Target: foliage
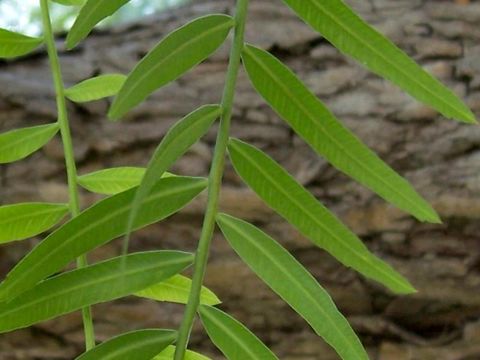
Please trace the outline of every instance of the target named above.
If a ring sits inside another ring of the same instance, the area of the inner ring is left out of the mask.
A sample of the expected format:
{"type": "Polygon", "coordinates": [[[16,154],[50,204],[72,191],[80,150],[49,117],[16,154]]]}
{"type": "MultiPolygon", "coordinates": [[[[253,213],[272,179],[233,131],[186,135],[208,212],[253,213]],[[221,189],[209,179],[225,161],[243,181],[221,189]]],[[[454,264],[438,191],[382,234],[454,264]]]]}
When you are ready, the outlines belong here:
{"type": "MultiPolygon", "coordinates": [[[[55,227],[70,209],[71,219],[55,229],[14,267],[0,285],[0,333],[14,330],[81,309],[85,326],[86,352],[77,359],[115,359],[120,357],[142,359],[207,359],[202,355],[186,350],[196,312],[214,344],[231,360],[278,359],[255,335],[242,324],[216,307],[221,302],[214,293],[202,286],[214,227],[217,223],[226,240],[245,263],[276,293],[310,324],[314,331],[336,350],[341,359],[352,360],[369,358],[361,342],[326,291],[308,271],[285,249],[271,237],[253,225],[227,214],[218,213],[219,196],[227,153],[239,177],[270,207],[315,244],[327,251],[345,265],[378,282],[397,294],[411,294],[416,290],[404,277],[370,251],[361,240],[274,160],[252,145],[229,137],[236,82],[241,60],[254,88],[288,125],[319,154],[340,170],[379,195],[391,204],[425,222],[440,223],[438,215],[414,188],[349,131],[286,65],[266,51],[243,42],[249,0],[238,0],[235,18],[220,14],[207,15],[194,20],[167,35],[138,64],[129,74],[104,74],[64,89],[47,0],[40,0],[44,31],[44,38],[34,38],[0,29],[0,58],[25,56],[43,43],[47,45],[57,97],[59,115],[57,123],[10,131],[0,135],[0,164],[18,161],[39,150],[59,132],[64,144],[70,199],[70,204],[14,204],[0,207],[0,243],[29,238],[55,227]],[[234,32],[223,98],[218,105],[205,105],[191,112],[173,126],[159,144],[146,168],[126,167],[104,169],[78,177],[73,155],[66,101],[86,102],[116,95],[108,115],[116,121],[144,101],[151,93],[177,79],[213,54],[225,41],[233,28],[234,32]],[[93,327],[89,306],[128,295],[185,304],[185,315],[179,330],[149,329],[123,334],[95,347],[93,327]],[[130,232],[164,219],[180,210],[208,187],[204,224],[197,252],[162,251],[127,254],[130,232]],[[208,179],[172,175],[166,171],[203,136],[219,118],[217,141],[208,179]],[[85,254],[119,236],[125,236],[123,256],[87,266],[85,254]],[[78,204],[78,186],[108,196],[82,212],[78,204]],[[77,257],[78,270],[60,272],[77,257]],[[193,263],[193,279],[179,274],[193,263]]],[[[448,89],[424,70],[386,38],[366,23],[340,0],[283,0],[298,16],[343,52],[447,117],[470,123],[476,122],[472,112],[448,89]]],[[[83,5],[67,37],[67,47],[72,48],[88,35],[94,26],[126,5],[128,0],[102,1],[52,0],[66,6],[83,5]]]]}
{"type": "MultiPolygon", "coordinates": [[[[0,27],[4,27],[14,31],[25,32],[31,35],[38,35],[41,31],[41,14],[38,4],[38,0],[0,0],[0,27]]],[[[131,0],[129,5],[116,11],[114,14],[98,24],[99,27],[105,28],[139,19],[157,12],[165,11],[171,8],[189,3],[191,0],[131,0]]],[[[79,10],[86,0],[52,0],[50,11],[53,17],[52,21],[52,25],[55,32],[65,32],[70,28],[78,15],[79,10]]]]}

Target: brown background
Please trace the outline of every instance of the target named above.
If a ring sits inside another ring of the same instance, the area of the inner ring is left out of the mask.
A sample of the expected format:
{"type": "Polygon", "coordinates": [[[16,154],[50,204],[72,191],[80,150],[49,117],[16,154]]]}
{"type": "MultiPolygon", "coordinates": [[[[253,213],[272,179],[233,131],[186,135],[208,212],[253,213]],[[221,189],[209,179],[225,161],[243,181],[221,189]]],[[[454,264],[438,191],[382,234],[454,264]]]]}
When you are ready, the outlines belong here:
{"type": "MultiPolygon", "coordinates": [[[[412,296],[398,298],[342,266],[299,235],[243,187],[228,164],[221,207],[261,226],[285,245],[328,289],[341,309],[345,313],[371,353],[372,359],[391,360],[455,360],[480,359],[480,222],[480,128],[447,121],[338,53],[325,40],[305,26],[278,0],[252,0],[248,29],[248,40],[270,50],[293,68],[347,125],[430,200],[445,221],[441,226],[421,224],[384,203],[369,191],[338,173],[316,155],[282,123],[253,91],[243,72],[238,85],[233,128],[234,135],[257,145],[276,158],[353,229],[372,250],[409,277],[420,292],[412,296]]],[[[172,123],[201,104],[219,102],[225,74],[227,48],[175,83],[158,92],[120,124],[106,121],[107,101],[70,106],[76,156],[81,173],[112,166],[145,164],[159,140],[172,123]]],[[[431,0],[349,0],[351,5],[468,102],[478,116],[480,107],[480,3],[431,0]]],[[[206,282],[223,299],[223,307],[245,323],[284,360],[338,359],[313,331],[249,271],[216,234],[206,282]]],[[[93,35],[74,52],[60,54],[67,85],[100,73],[127,72],[163,35],[191,18],[210,12],[231,12],[231,1],[203,1],[136,24],[93,35]]],[[[0,130],[55,121],[54,97],[45,54],[41,51],[29,57],[9,63],[0,63],[0,130]]],[[[61,142],[56,138],[42,151],[18,163],[0,167],[0,201],[4,204],[31,200],[66,201],[66,191],[61,142]]],[[[0,337],[0,359],[72,359],[82,348],[80,314],[74,314],[0,337]]],[[[93,307],[99,341],[126,330],[147,327],[175,327],[181,319],[182,306],[129,299],[93,307]]],[[[179,214],[162,223],[138,232],[132,244],[133,250],[167,248],[194,250],[197,239],[204,205],[201,198],[179,214]]],[[[180,174],[206,175],[215,133],[214,129],[171,170],[180,174]]],[[[38,239],[0,247],[0,273],[5,274],[38,239]]],[[[217,359],[221,358],[198,326],[193,334],[192,345],[217,359]]],[[[92,260],[118,254],[119,244],[115,242],[94,252],[92,260]]],[[[81,198],[85,206],[98,198],[85,192],[81,198]]]]}

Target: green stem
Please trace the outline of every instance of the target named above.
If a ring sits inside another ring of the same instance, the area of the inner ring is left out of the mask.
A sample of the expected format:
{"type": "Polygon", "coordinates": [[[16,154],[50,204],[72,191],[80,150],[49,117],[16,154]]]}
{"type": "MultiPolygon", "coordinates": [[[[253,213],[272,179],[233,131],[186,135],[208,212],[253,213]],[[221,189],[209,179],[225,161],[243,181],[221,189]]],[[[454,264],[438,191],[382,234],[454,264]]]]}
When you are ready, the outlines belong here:
{"type": "Polygon", "coordinates": [[[234,38],[231,50],[225,86],[222,101],[223,112],[218,133],[209,178],[208,201],[201,234],[195,258],[192,285],[183,320],[179,332],[174,359],[183,360],[184,358],[194,320],[200,301],[200,294],[205,274],[212,239],[215,226],[215,220],[218,210],[219,200],[224,170],[225,158],[229,137],[236,83],[241,60],[241,54],[244,44],[244,34],[249,0],[238,0],[236,9],[234,38]]]}
{"type": "MultiPolygon", "coordinates": [[[[58,121],[64,149],[65,158],[68,182],[70,210],[72,217],[76,217],[80,212],[79,195],[77,181],[77,173],[72,140],[68,117],[66,102],[64,93],[65,91],[62,77],[60,64],[54,38],[49,11],[48,0],[40,0],[41,9],[44,32],[44,40],[46,44],[48,53],[55,90],[58,116],[58,121]]],[[[95,346],[95,340],[92,316],[90,307],[87,307],[82,310],[86,347],[87,351],[95,346]]],[[[77,267],[81,268],[87,265],[87,259],[85,254],[77,259],[77,267]]]]}

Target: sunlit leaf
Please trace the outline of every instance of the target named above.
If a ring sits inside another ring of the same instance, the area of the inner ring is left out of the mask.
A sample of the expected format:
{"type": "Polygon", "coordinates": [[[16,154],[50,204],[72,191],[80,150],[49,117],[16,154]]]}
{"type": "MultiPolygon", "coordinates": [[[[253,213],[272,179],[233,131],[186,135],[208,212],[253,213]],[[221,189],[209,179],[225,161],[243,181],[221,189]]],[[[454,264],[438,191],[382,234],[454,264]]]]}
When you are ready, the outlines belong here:
{"type": "MultiPolygon", "coordinates": [[[[136,189],[132,189],[103,200],[99,202],[62,226],[40,243],[15,266],[0,285],[0,298],[4,300],[11,299],[30,288],[43,279],[61,269],[77,257],[125,233],[127,219],[136,189]]],[[[134,225],[134,230],[163,219],[180,210],[202,191],[207,187],[207,180],[201,178],[171,177],[160,180],[142,204],[140,212],[134,225]]]]}
{"type": "Polygon", "coordinates": [[[49,229],[59,222],[69,211],[69,206],[65,204],[33,203],[22,203],[20,204],[8,205],[0,207],[0,243],[5,243],[29,238],[39,234],[49,229]]]}
{"type": "MultiPolygon", "coordinates": [[[[104,169],[87,174],[78,177],[78,184],[90,192],[107,195],[114,195],[140,185],[146,171],[146,168],[134,167],[119,167],[115,168],[104,169]]],[[[163,175],[156,179],[157,181],[161,178],[177,176],[168,172],[164,172],[163,175]]]]}
{"type": "Polygon", "coordinates": [[[323,156],[333,165],[362,184],[368,187],[385,199],[403,210],[412,214],[420,220],[436,223],[440,222],[438,216],[432,208],[413,188],[409,183],[395,172],[336,119],[332,113],[317,99],[287,67],[270,54],[262,50],[251,46],[246,46],[243,55],[244,63],[252,82],[257,90],[280,116],[318,153],[323,156]]]}
{"type": "Polygon", "coordinates": [[[43,42],[42,38],[28,36],[14,32],[4,29],[0,29],[0,58],[12,58],[28,54],[39,46],[43,42]]]}
{"type": "Polygon", "coordinates": [[[0,164],[8,163],[23,159],[41,148],[57,133],[59,129],[58,124],[51,124],[25,128],[14,130],[1,134],[0,135],[0,164]]]}
{"type": "Polygon", "coordinates": [[[372,254],[356,235],[352,232],[286,171],[272,159],[262,152],[252,146],[232,138],[229,145],[230,157],[237,172],[242,178],[267,204],[318,246],[326,250],[346,266],[351,267],[364,275],[381,283],[397,293],[410,293],[415,291],[408,281],[380,259],[372,254]]]}
{"type": "Polygon", "coordinates": [[[95,347],[89,351],[76,358],[76,360],[119,360],[121,359],[150,360],[166,348],[175,341],[177,333],[173,330],[153,329],[145,329],[131,332],[117,336],[95,347]]]}
{"type": "Polygon", "coordinates": [[[91,192],[100,194],[113,195],[130,189],[139,185],[147,169],[138,167],[119,167],[117,168],[111,168],[97,171],[84,175],[78,177],[78,184],[91,192]]]}
{"type": "Polygon", "coordinates": [[[113,119],[118,119],[134,107],[140,103],[154,91],[176,79],[211,55],[224,41],[234,24],[234,20],[226,15],[207,15],[189,23],[169,34],[142,59],[128,76],[127,80],[112,104],[108,116],[113,119]]]}
{"type": "Polygon", "coordinates": [[[167,133],[157,148],[148,165],[147,170],[137,190],[127,224],[126,245],[128,245],[129,237],[133,224],[143,200],[160,177],[162,177],[167,169],[207,132],[213,123],[220,115],[222,110],[220,105],[205,105],[194,111],[175,124],[167,133]]]}
{"type": "Polygon", "coordinates": [[[341,0],[282,0],[311,26],[342,52],[352,57],[374,72],[391,81],[422,102],[431,106],[447,117],[471,123],[476,121],[473,114],[454,93],[425,71],[388,39],[366,23],[341,0]]]}
{"type": "Polygon", "coordinates": [[[168,278],[180,272],[193,262],[193,254],[173,251],[158,251],[154,252],[138,253],[116,258],[58,275],[42,282],[8,303],[0,303],[0,332],[6,332],[25,327],[98,303],[109,301],[129,295],[141,289],[168,278]]]}
{"type": "MultiPolygon", "coordinates": [[[[171,278],[136,293],[134,294],[137,296],[159,301],[171,302],[183,304],[187,304],[192,283],[191,279],[181,275],[176,275],[171,278]]],[[[202,287],[200,297],[200,303],[208,305],[216,305],[221,302],[218,298],[212,291],[205,287],[202,287]]]]}
{"type": "Polygon", "coordinates": [[[69,6],[80,6],[84,5],[84,4],[86,0],[51,0],[54,2],[62,5],[69,6]]]}
{"type": "Polygon", "coordinates": [[[71,49],[84,39],[99,22],[113,14],[120,8],[126,4],[130,0],[88,0],[82,8],[67,36],[66,43],[68,49],[71,49]]]}
{"type": "Polygon", "coordinates": [[[65,96],[72,101],[79,103],[92,101],[116,95],[126,80],[126,76],[119,74],[106,74],[85,80],[65,90],[65,96]]]}
{"type": "Polygon", "coordinates": [[[199,310],[202,322],[210,338],[217,347],[225,355],[228,360],[240,360],[251,359],[274,360],[279,360],[248,328],[229,315],[214,307],[202,305],[199,310]]]}
{"type": "MultiPolygon", "coordinates": [[[[175,350],[175,346],[168,346],[163,352],[156,356],[153,360],[172,360],[174,357],[175,350]]],[[[211,359],[205,356],[195,352],[187,350],[185,355],[184,360],[211,360],[211,359]]]]}
{"type": "MultiPolygon", "coordinates": [[[[217,221],[225,237],[236,252],[257,275],[311,325],[315,332],[331,345],[344,360],[353,360],[368,359],[368,356],[358,338],[344,317],[338,310],[328,294],[305,268],[277,242],[254,226],[243,221],[227,215],[222,214],[217,217],[217,221]]],[[[219,341],[226,341],[218,333],[219,341]]],[[[257,358],[245,356],[237,359],[257,358]]],[[[228,334],[224,334],[225,339],[228,334]]]]}

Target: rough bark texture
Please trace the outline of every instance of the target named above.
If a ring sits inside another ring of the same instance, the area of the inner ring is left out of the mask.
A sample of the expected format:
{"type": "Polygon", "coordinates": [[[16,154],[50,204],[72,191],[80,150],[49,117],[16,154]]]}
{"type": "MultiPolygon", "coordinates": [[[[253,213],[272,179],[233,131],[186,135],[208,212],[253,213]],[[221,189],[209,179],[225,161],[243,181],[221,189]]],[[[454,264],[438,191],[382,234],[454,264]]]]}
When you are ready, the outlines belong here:
{"type": "MultiPolygon", "coordinates": [[[[331,108],[341,120],[398,171],[407,177],[441,214],[444,225],[423,225],[388,205],[366,189],[343,176],[314,154],[255,94],[243,73],[239,82],[233,128],[234,135],[255,144],[271,154],[360,235],[368,247],[413,281],[419,292],[413,296],[396,297],[344,267],[303,238],[243,186],[228,164],[222,203],[224,210],[254,222],[281,241],[325,286],[361,336],[373,359],[390,360],[455,360],[480,359],[480,128],[447,121],[337,52],[317,34],[298,20],[280,1],[252,0],[247,39],[272,51],[294,69],[331,108]]],[[[107,101],[69,106],[80,173],[118,165],[144,165],[169,125],[201,104],[219,102],[224,79],[227,51],[226,47],[194,71],[156,94],[119,124],[106,121],[107,101]]],[[[349,1],[372,23],[452,88],[480,114],[480,3],[475,1],[373,0],[349,1]]],[[[336,355],[278,297],[262,284],[216,234],[206,282],[222,298],[224,308],[242,320],[285,360],[337,359],[336,355]]],[[[231,11],[231,2],[214,0],[189,6],[115,31],[97,32],[74,52],[60,54],[67,85],[100,73],[127,72],[164,34],[194,17],[205,13],[231,11]]],[[[43,52],[11,63],[0,63],[0,126],[2,130],[55,121],[55,105],[46,56],[43,52]]],[[[18,163],[1,167],[0,201],[4,204],[30,200],[65,201],[67,192],[60,139],[55,139],[42,151],[18,163]]],[[[73,359],[83,346],[79,313],[0,337],[0,359],[73,359]]],[[[177,326],[183,307],[130,298],[93,307],[98,340],[135,328],[177,326]]],[[[195,249],[205,200],[200,198],[180,214],[136,234],[131,250],[159,248],[195,249]]],[[[215,134],[214,129],[172,169],[179,174],[206,175],[215,134]]],[[[4,275],[38,239],[0,247],[0,271],[4,275]]],[[[197,324],[191,346],[221,359],[197,324]]],[[[120,250],[118,241],[93,252],[92,260],[114,255],[120,250]]],[[[85,206],[99,198],[85,192],[81,198],[85,206]]]]}

